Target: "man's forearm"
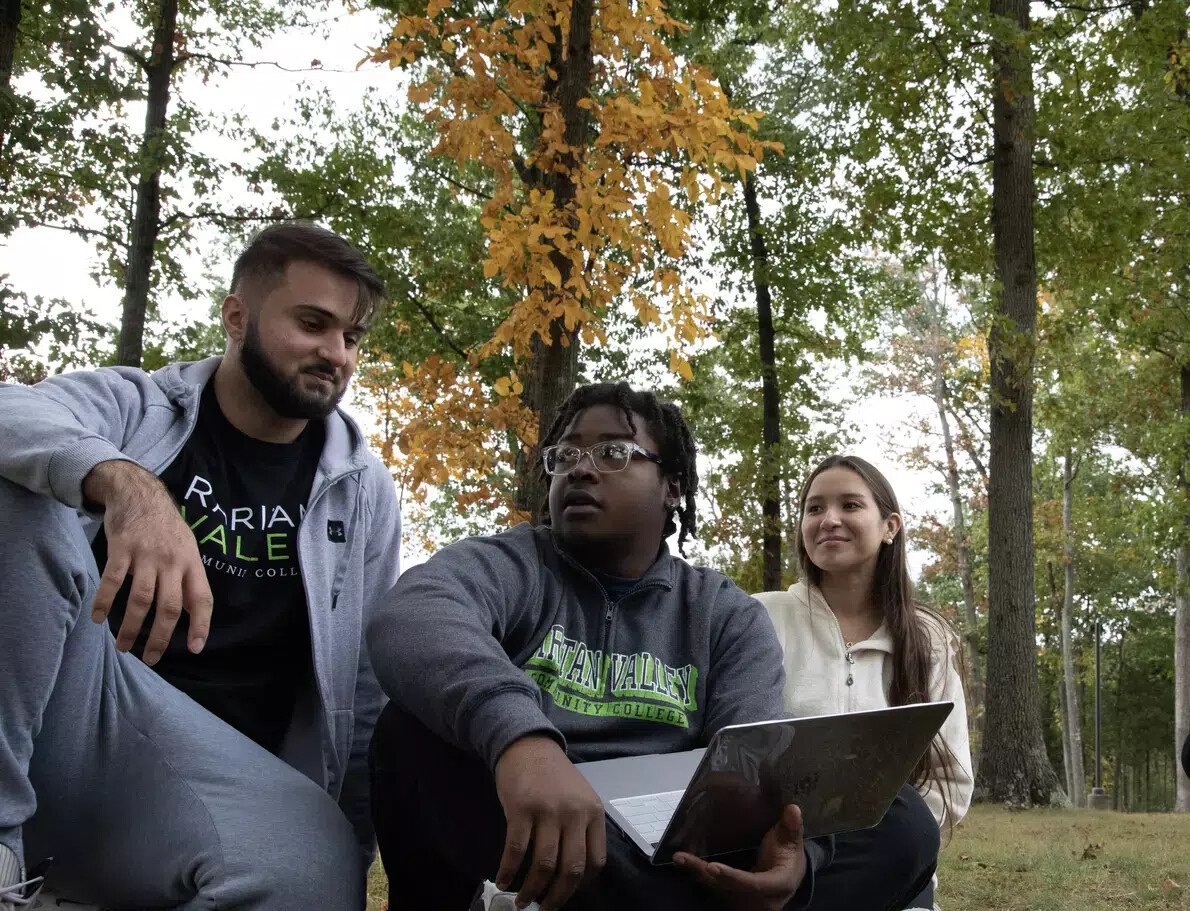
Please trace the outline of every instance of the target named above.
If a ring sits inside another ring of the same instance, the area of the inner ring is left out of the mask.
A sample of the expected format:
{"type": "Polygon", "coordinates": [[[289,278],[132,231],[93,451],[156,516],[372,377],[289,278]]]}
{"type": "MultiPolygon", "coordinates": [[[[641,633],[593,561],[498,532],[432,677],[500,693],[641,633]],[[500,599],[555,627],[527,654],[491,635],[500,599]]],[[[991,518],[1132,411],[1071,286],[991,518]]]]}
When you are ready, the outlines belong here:
{"type": "Polygon", "coordinates": [[[83,483],[83,494],[86,505],[105,508],[115,496],[136,493],[155,493],[165,489],[163,484],[156,476],[133,461],[114,459],[98,463],[85,477],[83,483]]]}

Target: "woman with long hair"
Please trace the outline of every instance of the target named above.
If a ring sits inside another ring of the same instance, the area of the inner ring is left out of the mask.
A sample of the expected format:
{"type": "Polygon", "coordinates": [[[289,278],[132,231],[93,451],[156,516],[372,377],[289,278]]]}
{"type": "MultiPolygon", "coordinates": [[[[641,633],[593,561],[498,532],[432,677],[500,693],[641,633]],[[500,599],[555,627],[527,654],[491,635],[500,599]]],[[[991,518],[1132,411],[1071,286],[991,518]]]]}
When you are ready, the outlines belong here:
{"type": "MultiPolygon", "coordinates": [[[[796,547],[802,578],[787,590],[756,595],[768,610],[784,652],[785,706],[795,717],[869,710],[915,703],[951,700],[955,707],[915,770],[913,781],[943,831],[949,831],[964,815],[972,798],[973,780],[961,668],[962,655],[957,636],[944,618],[915,601],[906,563],[905,533],[896,496],[887,480],[874,466],[859,457],[834,455],[821,462],[811,473],[801,493],[796,547]]],[[[915,904],[933,904],[931,890],[915,904]]]]}

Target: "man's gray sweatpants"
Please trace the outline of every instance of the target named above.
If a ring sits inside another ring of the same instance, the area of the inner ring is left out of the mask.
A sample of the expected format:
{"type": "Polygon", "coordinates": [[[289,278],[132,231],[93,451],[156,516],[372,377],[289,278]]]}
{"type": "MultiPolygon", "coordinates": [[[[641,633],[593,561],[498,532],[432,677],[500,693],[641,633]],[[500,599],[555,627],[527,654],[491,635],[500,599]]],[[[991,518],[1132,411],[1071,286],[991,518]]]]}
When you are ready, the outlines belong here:
{"type": "Polygon", "coordinates": [[[130,655],[118,652],[108,626],[93,624],[89,612],[100,574],[75,511],[0,479],[0,840],[31,866],[52,855],[49,883],[61,896],[117,908],[246,909],[327,909],[355,911],[364,907],[364,870],[353,830],[336,803],[316,784],[215,717],[130,655]]]}

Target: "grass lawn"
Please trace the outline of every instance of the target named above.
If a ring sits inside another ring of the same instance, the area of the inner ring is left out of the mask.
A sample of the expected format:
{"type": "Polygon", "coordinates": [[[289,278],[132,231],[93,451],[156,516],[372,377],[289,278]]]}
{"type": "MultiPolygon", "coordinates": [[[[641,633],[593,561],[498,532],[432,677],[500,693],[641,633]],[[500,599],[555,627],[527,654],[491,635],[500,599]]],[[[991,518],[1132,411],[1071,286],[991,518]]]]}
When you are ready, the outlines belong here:
{"type": "Polygon", "coordinates": [[[956,831],[940,858],[938,901],[944,911],[973,911],[992,908],[1007,911],[1087,911],[1094,909],[1190,909],[1190,814],[1125,814],[1106,811],[1040,809],[1013,813],[1000,807],[976,806],[956,831]]]}
{"type": "MultiPolygon", "coordinates": [[[[940,858],[938,901],[944,911],[1090,911],[1097,909],[1190,909],[1190,814],[1128,814],[1082,810],[1038,810],[1011,812],[998,807],[976,806],[956,831],[940,858]]],[[[371,873],[368,911],[379,911],[387,886],[378,863],[371,873]]]]}

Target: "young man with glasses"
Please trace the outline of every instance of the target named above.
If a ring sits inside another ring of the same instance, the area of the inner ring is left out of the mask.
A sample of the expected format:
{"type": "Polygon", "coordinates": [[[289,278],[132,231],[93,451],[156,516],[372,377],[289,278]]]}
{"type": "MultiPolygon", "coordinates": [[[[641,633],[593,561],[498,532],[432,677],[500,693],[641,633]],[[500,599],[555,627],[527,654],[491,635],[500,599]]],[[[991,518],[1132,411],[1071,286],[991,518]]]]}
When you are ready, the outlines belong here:
{"type": "Polygon", "coordinates": [[[919,829],[937,839],[937,828],[923,802],[908,787],[875,833],[843,851],[848,863],[827,865],[835,844],[802,841],[798,810],[789,806],[758,851],[729,865],[683,856],[675,867],[652,867],[629,841],[605,825],[602,805],[573,762],[695,749],[725,725],[781,717],[783,674],[780,647],[763,608],[722,575],[671,556],[663,542],[680,527],[679,546],[695,531],[695,443],[677,408],[622,384],[583,386],[568,399],[542,445],[543,469],[549,478],[548,524],[459,541],[404,575],[368,627],[369,650],[382,686],[393,700],[378,721],[371,752],[374,824],[390,885],[390,907],[463,909],[484,878],[518,890],[518,907],[535,900],[545,909],[712,908],[726,903],[738,909],[902,907],[930,878],[937,853],[921,852],[919,829]]]}

